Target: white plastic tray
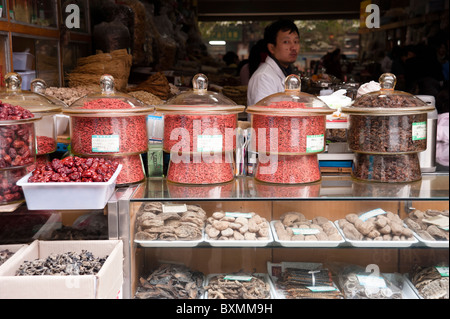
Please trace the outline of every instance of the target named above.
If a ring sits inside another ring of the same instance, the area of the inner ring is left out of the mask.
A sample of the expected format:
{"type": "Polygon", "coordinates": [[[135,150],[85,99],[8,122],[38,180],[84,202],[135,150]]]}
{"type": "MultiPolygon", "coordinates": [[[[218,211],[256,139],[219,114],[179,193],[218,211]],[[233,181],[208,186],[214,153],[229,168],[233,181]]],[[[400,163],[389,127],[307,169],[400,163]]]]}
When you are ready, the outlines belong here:
{"type": "Polygon", "coordinates": [[[202,231],[202,238],[197,240],[171,240],[173,241],[165,240],[140,240],[136,239],[133,241],[143,247],[195,247],[200,243],[204,241],[204,237],[205,237],[204,231],[202,231]]]}
{"type": "Polygon", "coordinates": [[[205,242],[209,243],[211,246],[216,247],[264,247],[268,245],[269,243],[273,242],[273,237],[272,232],[270,228],[270,224],[268,222],[269,235],[269,239],[267,240],[211,240],[207,234],[205,234],[205,242]]]}
{"type": "MultiPolygon", "coordinates": [[[[269,286],[270,299],[277,299],[277,295],[275,291],[275,286],[274,288],[273,284],[270,279],[268,274],[260,273],[253,273],[252,276],[258,277],[263,280],[270,285],[269,286]]],[[[217,276],[221,276],[226,274],[224,273],[216,273],[214,274],[210,274],[206,276],[206,280],[204,284],[204,287],[209,285],[209,281],[213,278],[217,276]]],[[[208,299],[208,291],[205,291],[204,296],[203,294],[203,299],[208,299]]]]}
{"type": "Polygon", "coordinates": [[[351,245],[355,247],[378,248],[400,248],[409,247],[413,245],[414,244],[418,243],[418,241],[413,235],[413,240],[405,241],[391,241],[393,240],[387,241],[388,240],[378,241],[352,240],[347,238],[341,228],[339,227],[338,220],[337,221],[336,219],[335,224],[341,234],[342,237],[351,245]]]}
{"type": "Polygon", "coordinates": [[[416,237],[419,242],[421,242],[428,247],[437,248],[449,248],[449,241],[447,240],[438,240],[434,241],[428,240],[423,239],[422,237],[415,232],[413,232],[414,236],[416,237]]]}
{"type": "Polygon", "coordinates": [[[403,274],[403,277],[405,282],[413,292],[417,295],[418,299],[424,299],[424,297],[422,296],[414,285],[409,278],[409,274],[403,274]]]}
{"type": "Polygon", "coordinates": [[[29,183],[28,180],[32,173],[30,173],[21,178],[16,184],[22,187],[24,194],[28,210],[52,210],[50,209],[61,210],[88,209],[103,209],[114,191],[117,177],[121,171],[122,165],[120,164],[111,178],[108,182],[59,182],[37,183],[29,183]]]}
{"type": "MultiPolygon", "coordinates": [[[[318,240],[314,241],[306,241],[280,240],[278,237],[276,230],[274,226],[276,221],[278,220],[274,220],[270,222],[272,233],[273,233],[274,241],[280,243],[281,246],[286,247],[336,247],[345,242],[344,238],[340,231],[339,234],[341,235],[342,239],[339,241],[322,241],[318,240]]],[[[335,226],[334,223],[333,226],[335,226]]]]}

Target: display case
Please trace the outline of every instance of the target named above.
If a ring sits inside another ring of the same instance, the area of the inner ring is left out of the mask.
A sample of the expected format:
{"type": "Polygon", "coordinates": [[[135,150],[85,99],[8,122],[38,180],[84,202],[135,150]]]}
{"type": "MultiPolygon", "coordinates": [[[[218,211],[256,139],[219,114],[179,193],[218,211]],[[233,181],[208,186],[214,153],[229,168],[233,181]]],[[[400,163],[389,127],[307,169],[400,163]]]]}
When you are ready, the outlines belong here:
{"type": "Polygon", "coordinates": [[[292,242],[287,246],[274,235],[271,240],[262,242],[248,241],[222,241],[220,245],[216,245],[205,236],[198,240],[185,241],[181,240],[136,240],[137,221],[145,206],[155,202],[160,202],[176,210],[177,205],[199,205],[206,213],[206,218],[210,218],[216,212],[229,212],[256,213],[270,222],[277,220],[287,212],[300,212],[310,219],[321,216],[333,222],[343,218],[350,213],[362,213],[380,208],[398,215],[404,220],[413,209],[423,209],[448,210],[449,206],[448,172],[424,174],[422,180],[412,183],[392,184],[370,183],[357,181],[346,175],[324,175],[321,182],[303,185],[275,185],[259,182],[250,177],[238,177],[231,183],[195,186],[189,185],[178,185],[162,179],[148,179],[143,183],[125,188],[118,189],[108,203],[110,233],[111,239],[120,238],[124,241],[124,298],[134,298],[140,282],[162,263],[167,262],[187,265],[190,269],[201,271],[206,275],[222,273],[230,273],[242,270],[254,273],[268,273],[267,263],[293,262],[346,263],[363,266],[374,265],[386,273],[407,273],[415,263],[430,266],[439,262],[448,263],[449,252],[447,240],[442,246],[430,247],[421,241],[401,242],[367,242],[362,246],[354,245],[348,240],[336,242],[332,245],[327,241],[302,244],[292,242]]]}

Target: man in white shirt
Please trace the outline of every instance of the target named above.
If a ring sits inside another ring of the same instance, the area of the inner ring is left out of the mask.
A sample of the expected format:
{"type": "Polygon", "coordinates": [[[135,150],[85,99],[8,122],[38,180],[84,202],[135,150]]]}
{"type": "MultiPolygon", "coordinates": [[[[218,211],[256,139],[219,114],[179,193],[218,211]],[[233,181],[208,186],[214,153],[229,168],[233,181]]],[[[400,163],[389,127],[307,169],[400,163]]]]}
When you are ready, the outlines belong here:
{"type": "Polygon", "coordinates": [[[291,66],[296,60],[300,50],[299,33],[297,26],[292,21],[283,19],[277,21],[266,27],[264,36],[269,54],[264,63],[263,62],[249,80],[247,95],[247,105],[249,106],[272,94],[280,92],[284,92],[284,81],[286,77],[291,74],[291,66]]]}

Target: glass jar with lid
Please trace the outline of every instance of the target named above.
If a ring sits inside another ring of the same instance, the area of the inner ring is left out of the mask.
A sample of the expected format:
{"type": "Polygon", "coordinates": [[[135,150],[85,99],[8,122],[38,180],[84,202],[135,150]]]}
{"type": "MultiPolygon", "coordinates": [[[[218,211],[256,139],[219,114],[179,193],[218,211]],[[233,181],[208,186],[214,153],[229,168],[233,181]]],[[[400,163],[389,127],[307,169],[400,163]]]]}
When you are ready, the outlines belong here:
{"type": "Polygon", "coordinates": [[[378,182],[409,182],[421,180],[421,173],[418,153],[427,150],[427,113],[434,108],[410,93],[394,90],[396,82],[396,75],[389,73],[384,73],[379,77],[380,90],[367,93],[357,98],[351,106],[343,107],[342,111],[348,115],[349,128],[348,133],[348,141],[349,147],[355,154],[352,176],[357,179],[378,182]]]}
{"type": "Polygon", "coordinates": [[[37,155],[42,155],[49,154],[56,151],[57,146],[56,125],[56,115],[61,113],[63,107],[65,106],[63,102],[56,102],[37,92],[21,90],[21,86],[22,80],[20,74],[12,72],[6,75],[5,78],[6,89],[0,93],[0,98],[4,103],[8,103],[12,105],[18,105],[28,110],[40,118],[40,120],[35,123],[37,155]]]}
{"type": "Polygon", "coordinates": [[[236,145],[235,136],[235,131],[237,127],[239,113],[244,111],[245,107],[238,105],[233,101],[220,93],[208,91],[208,78],[203,74],[196,74],[192,81],[193,89],[182,93],[170,99],[163,105],[156,106],[156,112],[161,112],[164,116],[164,129],[163,148],[166,153],[183,151],[183,153],[222,152],[233,151],[236,145]]]}
{"type": "Polygon", "coordinates": [[[180,94],[170,99],[163,105],[156,106],[156,111],[164,115],[164,129],[163,148],[165,152],[170,153],[170,160],[167,175],[168,181],[184,184],[213,184],[229,182],[234,179],[234,164],[233,153],[236,148],[236,131],[238,124],[238,114],[244,111],[246,107],[238,105],[230,99],[217,92],[208,91],[208,78],[203,74],[197,74],[193,79],[193,89],[180,94]]]}
{"type": "Polygon", "coordinates": [[[380,76],[379,82],[381,89],[378,91],[368,93],[357,98],[351,106],[343,107],[342,111],[348,114],[349,118],[348,141],[349,147],[352,151],[369,154],[400,154],[420,152],[426,150],[427,146],[426,132],[427,130],[427,112],[434,110],[429,105],[417,97],[409,93],[395,90],[396,78],[394,74],[389,73],[385,73],[380,76]]]}
{"type": "Polygon", "coordinates": [[[247,113],[251,113],[251,121],[253,132],[252,146],[253,150],[260,152],[276,153],[282,155],[307,155],[320,153],[324,151],[325,147],[326,119],[326,115],[332,114],[334,110],[330,108],[322,101],[313,95],[301,92],[301,83],[300,78],[296,75],[291,75],[285,78],[285,91],[280,93],[273,94],[261,100],[254,105],[247,108],[247,113]]]}
{"type": "Polygon", "coordinates": [[[92,155],[110,155],[114,154],[127,155],[145,153],[148,149],[148,139],[146,123],[147,115],[153,113],[154,107],[143,104],[142,102],[127,94],[117,92],[114,88],[114,78],[109,75],[103,75],[100,80],[100,92],[89,94],[77,100],[69,107],[63,110],[63,114],[70,116],[71,152],[75,155],[81,156],[92,155]]]}
{"type": "Polygon", "coordinates": [[[248,107],[247,112],[251,114],[252,133],[252,140],[249,149],[258,153],[258,161],[255,175],[255,179],[264,182],[284,184],[301,184],[319,181],[321,177],[317,154],[325,151],[326,116],[332,114],[334,110],[330,108],[322,101],[313,95],[301,92],[301,79],[296,75],[291,75],[285,78],[285,91],[271,95],[248,107]]]}
{"type": "Polygon", "coordinates": [[[101,157],[116,161],[124,165],[118,177],[117,185],[121,186],[142,181],[145,177],[142,161],[141,154],[148,151],[147,115],[154,113],[154,107],[143,103],[139,100],[127,94],[119,92],[114,89],[114,78],[110,75],[103,75],[100,79],[100,91],[89,94],[79,99],[63,110],[63,114],[70,116],[70,129],[71,153],[76,156],[85,157],[101,157]]]}

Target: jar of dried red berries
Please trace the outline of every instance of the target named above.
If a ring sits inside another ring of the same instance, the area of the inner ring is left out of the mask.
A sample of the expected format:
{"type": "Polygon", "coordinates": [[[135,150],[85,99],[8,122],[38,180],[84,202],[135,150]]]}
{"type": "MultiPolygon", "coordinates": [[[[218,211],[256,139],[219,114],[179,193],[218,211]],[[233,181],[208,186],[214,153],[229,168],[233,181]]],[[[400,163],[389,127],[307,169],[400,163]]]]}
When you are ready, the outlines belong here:
{"type": "Polygon", "coordinates": [[[352,172],[353,177],[360,180],[375,182],[409,182],[421,180],[421,173],[418,153],[427,150],[427,113],[435,109],[410,93],[394,90],[396,82],[396,75],[389,73],[385,73],[380,76],[379,81],[381,90],[365,94],[355,100],[351,106],[342,108],[343,112],[348,114],[349,127],[348,132],[348,141],[349,147],[355,154],[352,172]]]}
{"type": "Polygon", "coordinates": [[[56,115],[62,113],[62,108],[66,105],[62,102],[57,102],[56,100],[52,100],[42,94],[41,85],[45,85],[45,81],[36,79],[32,81],[35,85],[31,86],[36,90],[32,91],[27,91],[21,90],[21,86],[22,80],[20,74],[11,72],[5,76],[6,90],[0,93],[0,98],[4,103],[8,103],[12,105],[18,105],[28,110],[40,118],[35,124],[37,154],[40,155],[49,154],[55,152],[57,148],[56,123],[56,115]]]}
{"type": "Polygon", "coordinates": [[[285,91],[280,93],[273,94],[261,100],[254,105],[248,107],[247,112],[251,114],[252,134],[251,150],[258,152],[275,153],[282,155],[309,155],[324,152],[325,148],[326,120],[326,115],[332,114],[333,110],[327,106],[324,102],[312,95],[300,91],[301,87],[301,81],[299,77],[295,75],[290,75],[285,80],[285,91]]]}
{"type": "Polygon", "coordinates": [[[238,105],[232,100],[217,92],[208,91],[208,78],[203,74],[197,74],[192,80],[193,90],[187,91],[176,96],[170,99],[163,105],[156,105],[156,111],[164,114],[164,127],[163,148],[166,153],[176,152],[190,153],[215,152],[226,152],[235,150],[236,144],[235,136],[238,122],[238,114],[244,111],[246,107],[238,105]]]}
{"type": "Polygon", "coordinates": [[[26,169],[35,163],[36,155],[35,132],[35,123],[41,119],[29,111],[19,106],[6,103],[0,100],[0,205],[11,204],[23,200],[23,194],[20,187],[16,187],[15,182],[28,173],[26,169]]]}
{"type": "Polygon", "coordinates": [[[238,124],[238,114],[244,111],[246,107],[238,105],[230,99],[219,93],[208,91],[208,78],[203,74],[197,74],[193,79],[193,90],[182,93],[170,99],[163,105],[156,106],[156,111],[162,113],[164,117],[164,127],[163,148],[165,152],[170,153],[170,161],[167,176],[168,181],[185,184],[213,184],[229,182],[234,179],[234,164],[233,153],[236,148],[236,131],[238,124]]]}
{"type": "Polygon", "coordinates": [[[148,140],[146,120],[148,115],[154,112],[154,107],[146,105],[130,95],[115,91],[114,86],[114,78],[109,75],[103,75],[100,80],[100,92],[93,93],[81,98],[76,101],[69,107],[63,110],[63,114],[68,115],[70,119],[71,149],[72,154],[79,156],[118,155],[133,155],[147,152],[148,148],[148,140]]]}

